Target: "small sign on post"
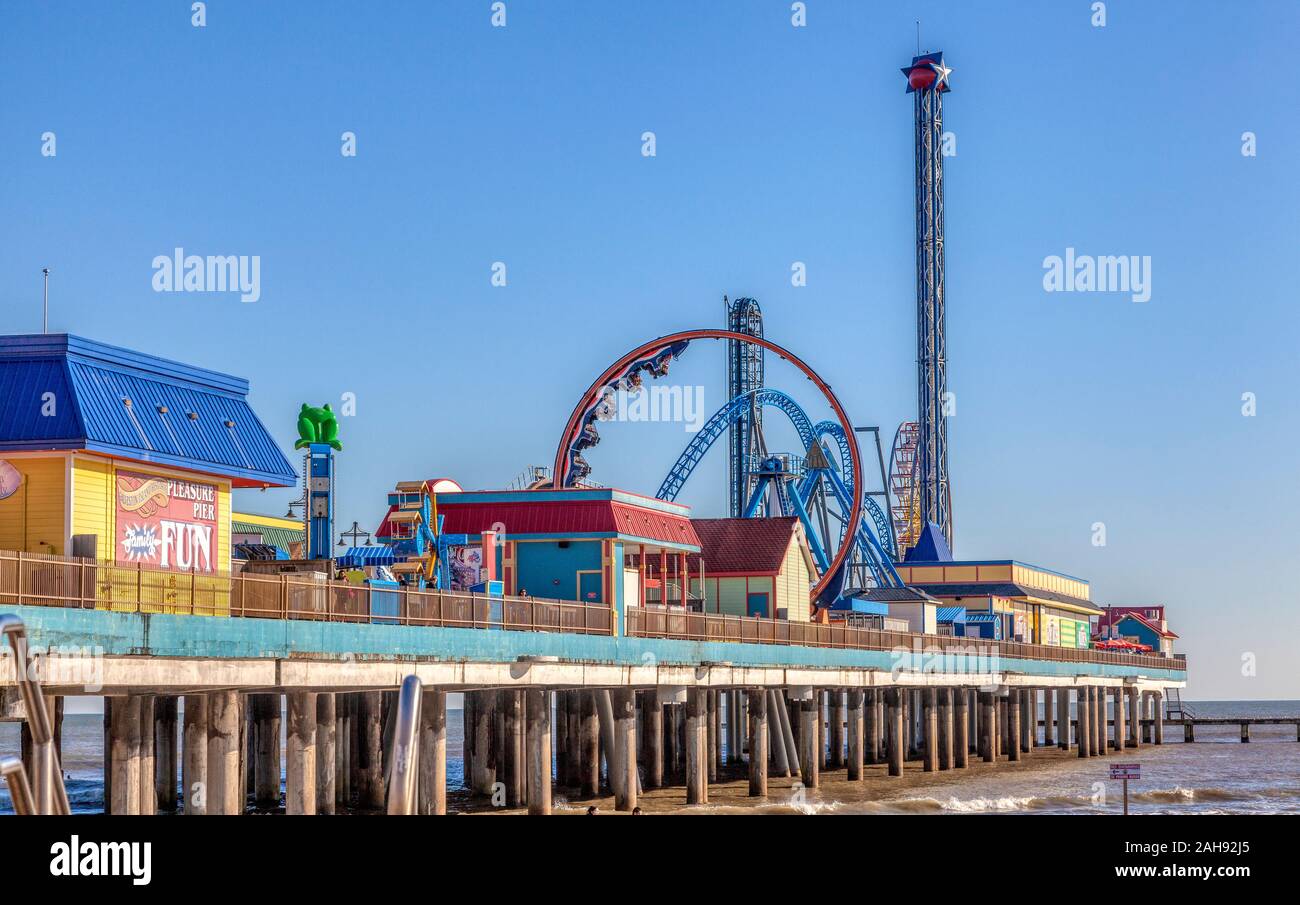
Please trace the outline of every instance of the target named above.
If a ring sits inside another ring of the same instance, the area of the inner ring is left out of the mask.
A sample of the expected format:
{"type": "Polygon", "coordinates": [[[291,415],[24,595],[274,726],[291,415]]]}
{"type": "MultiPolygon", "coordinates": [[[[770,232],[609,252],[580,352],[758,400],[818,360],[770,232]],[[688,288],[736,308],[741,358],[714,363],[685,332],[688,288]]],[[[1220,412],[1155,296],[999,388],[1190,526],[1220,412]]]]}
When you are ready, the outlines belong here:
{"type": "Polygon", "coordinates": [[[1128,816],[1128,783],[1130,779],[1135,780],[1140,779],[1140,764],[1131,763],[1127,764],[1110,764],[1110,777],[1112,781],[1120,779],[1123,783],[1123,814],[1128,816]]]}

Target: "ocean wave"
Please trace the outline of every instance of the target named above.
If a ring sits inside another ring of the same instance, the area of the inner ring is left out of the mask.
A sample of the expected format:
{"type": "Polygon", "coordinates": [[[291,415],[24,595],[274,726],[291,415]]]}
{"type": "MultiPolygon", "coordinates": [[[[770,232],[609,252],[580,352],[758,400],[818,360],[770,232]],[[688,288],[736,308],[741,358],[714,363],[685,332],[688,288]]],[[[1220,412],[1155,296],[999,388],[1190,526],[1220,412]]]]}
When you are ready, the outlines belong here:
{"type": "Polygon", "coordinates": [[[1130,800],[1158,803],[1170,803],[1222,801],[1230,801],[1241,800],[1258,796],[1257,794],[1216,787],[1198,788],[1186,788],[1179,785],[1171,789],[1156,789],[1130,793],[1130,800]]]}

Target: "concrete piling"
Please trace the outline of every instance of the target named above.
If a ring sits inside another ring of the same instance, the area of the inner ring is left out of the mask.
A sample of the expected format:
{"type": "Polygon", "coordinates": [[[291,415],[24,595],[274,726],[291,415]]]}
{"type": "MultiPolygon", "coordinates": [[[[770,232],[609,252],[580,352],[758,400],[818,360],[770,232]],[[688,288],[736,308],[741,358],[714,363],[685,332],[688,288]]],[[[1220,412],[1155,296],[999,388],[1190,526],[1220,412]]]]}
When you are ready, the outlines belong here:
{"type": "MultiPolygon", "coordinates": [[[[376,810],[384,809],[386,797],[383,773],[383,692],[364,692],[359,696],[358,731],[358,743],[360,791],[357,802],[361,807],[376,810]]],[[[492,697],[494,693],[488,692],[487,696],[492,697]]]]}
{"type": "Polygon", "coordinates": [[[336,811],[337,752],[336,748],[338,724],[336,694],[322,692],[315,695],[316,744],[315,781],[315,813],[323,815],[333,815],[336,811]]]}
{"type": "Polygon", "coordinates": [[[1020,688],[1019,693],[1019,708],[1020,712],[1018,742],[1022,756],[1030,754],[1033,748],[1037,722],[1036,711],[1036,690],[1032,688],[1020,688]]]}
{"type": "MultiPolygon", "coordinates": [[[[440,689],[427,688],[423,691],[420,719],[420,738],[418,788],[418,812],[422,815],[445,815],[447,807],[447,743],[446,692],[440,689]]],[[[575,748],[571,756],[578,754],[575,748]]]]}
{"type": "Polygon", "coordinates": [[[845,733],[847,717],[846,713],[845,690],[841,688],[830,689],[830,704],[828,716],[830,721],[829,734],[828,769],[837,769],[845,766],[845,733]]]}
{"type": "Polygon", "coordinates": [[[581,787],[582,780],[581,757],[582,744],[581,733],[582,711],[582,690],[569,690],[565,695],[567,749],[566,770],[564,778],[564,785],[576,789],[581,787]]]}
{"type": "Polygon", "coordinates": [[[939,768],[939,726],[937,696],[937,688],[928,687],[923,690],[921,710],[922,720],[922,736],[923,772],[936,772],[939,768]]]}
{"type": "Polygon", "coordinates": [[[952,689],[945,687],[937,689],[937,704],[938,726],[937,738],[938,754],[938,766],[942,772],[953,768],[954,753],[952,689]]]}
{"type": "Polygon", "coordinates": [[[905,738],[904,731],[903,694],[898,688],[890,688],[885,690],[885,701],[887,712],[887,722],[886,726],[888,770],[889,776],[901,776],[903,769],[905,738]]]}
{"type": "Polygon", "coordinates": [[[777,777],[792,777],[798,770],[797,765],[798,759],[794,752],[793,746],[789,745],[782,728],[782,716],[785,712],[784,699],[781,692],[775,689],[769,689],[767,693],[769,701],[768,706],[768,736],[765,750],[771,762],[772,770],[777,777]]]}
{"type": "Polygon", "coordinates": [[[163,813],[175,813],[177,809],[177,769],[178,765],[177,732],[178,698],[168,695],[155,698],[154,730],[155,766],[154,786],[155,790],[155,807],[163,813]]]}
{"type": "Polygon", "coordinates": [[[203,815],[207,813],[207,797],[209,785],[207,775],[208,739],[208,695],[194,694],[184,696],[182,764],[182,785],[183,813],[187,815],[203,815]]]}
{"type": "Polygon", "coordinates": [[[688,693],[685,754],[686,766],[687,804],[703,804],[708,802],[707,768],[706,755],[708,707],[706,689],[692,688],[688,693]]]}
{"type": "MultiPolygon", "coordinates": [[[[530,689],[527,693],[526,718],[526,738],[528,769],[526,794],[528,813],[532,815],[549,815],[552,810],[551,693],[544,689],[530,689]]],[[[631,739],[624,742],[624,756],[633,761],[633,775],[631,783],[626,783],[635,797],[635,712],[633,692],[620,690],[620,702],[626,700],[626,716],[621,722],[631,724],[623,729],[631,734],[631,739]]]]}
{"type": "Polygon", "coordinates": [[[317,757],[317,719],[315,694],[297,691],[286,695],[288,707],[287,715],[285,797],[285,814],[290,815],[312,815],[316,813],[317,795],[316,771],[317,757]]]}
{"type": "Polygon", "coordinates": [[[207,813],[219,815],[235,815],[243,812],[244,788],[241,773],[240,735],[242,719],[240,695],[235,691],[210,692],[208,699],[207,813]]]}
{"type": "Polygon", "coordinates": [[[865,745],[864,756],[865,763],[876,764],[881,762],[881,734],[883,721],[880,716],[881,696],[879,690],[873,688],[864,691],[864,701],[863,728],[865,745]]]}
{"type": "Polygon", "coordinates": [[[1139,695],[1137,689],[1128,689],[1127,694],[1128,716],[1128,736],[1127,747],[1139,748],[1141,743],[1141,725],[1139,695]]]}
{"type": "Polygon", "coordinates": [[[635,706],[634,691],[619,687],[610,696],[613,714],[614,734],[612,757],[610,763],[611,782],[615,792],[615,810],[630,811],[637,806],[638,790],[638,779],[636,765],[635,706]]]}
{"type": "Polygon", "coordinates": [[[130,815],[139,813],[139,755],[140,751],[139,732],[139,697],[129,695],[114,699],[111,714],[110,738],[112,773],[111,796],[109,811],[115,815],[130,815]]]}
{"type": "Polygon", "coordinates": [[[956,769],[967,769],[970,750],[969,727],[970,696],[963,687],[951,691],[953,700],[952,711],[952,766],[956,769]]]}
{"type": "Polygon", "coordinates": [[[488,691],[467,692],[474,698],[472,745],[472,774],[470,781],[473,794],[484,797],[492,797],[497,777],[497,764],[494,751],[494,727],[496,712],[496,693],[488,691]]]}
{"type": "Polygon", "coordinates": [[[821,716],[820,696],[815,689],[810,699],[800,702],[800,775],[803,785],[808,788],[818,788],[820,784],[821,745],[820,740],[821,716]]]}
{"type": "Polygon", "coordinates": [[[138,792],[140,797],[137,813],[143,815],[155,815],[157,810],[155,754],[155,696],[150,694],[138,695],[139,718],[138,792]]]}
{"type": "Polygon", "coordinates": [[[846,771],[848,780],[857,781],[863,778],[865,729],[864,720],[866,712],[865,693],[862,689],[852,689],[847,692],[847,758],[846,771]]]}
{"type": "Polygon", "coordinates": [[[1008,723],[1007,730],[1008,746],[1007,751],[1009,760],[1013,762],[1021,761],[1022,754],[1022,717],[1023,713],[1022,700],[1022,689],[1018,687],[1011,687],[1007,700],[1007,713],[1008,723]]]}
{"type": "Polygon", "coordinates": [[[749,797],[767,797],[768,736],[768,691],[758,688],[747,691],[749,770],[749,797]]]}
{"type": "Polygon", "coordinates": [[[1054,705],[1055,689],[1049,687],[1043,689],[1043,747],[1052,747],[1055,743],[1054,721],[1055,717],[1054,705]]]}
{"type": "Polygon", "coordinates": [[[979,721],[979,752],[983,762],[994,762],[996,757],[996,707],[995,694],[988,692],[980,692],[979,697],[980,708],[979,721]]]}
{"type": "Polygon", "coordinates": [[[1113,744],[1117,753],[1123,753],[1125,746],[1126,732],[1124,706],[1124,691],[1122,687],[1115,687],[1113,691],[1113,744]]]}
{"type": "Polygon", "coordinates": [[[1088,686],[1080,686],[1076,691],[1076,733],[1078,753],[1079,758],[1087,758],[1091,756],[1092,735],[1091,728],[1091,711],[1088,686]]]}
{"type": "Polygon", "coordinates": [[[710,783],[717,782],[721,757],[720,750],[721,735],[720,730],[720,691],[709,688],[706,692],[707,700],[707,725],[706,729],[707,743],[706,749],[707,771],[707,778],[710,783]]]}
{"type": "Polygon", "coordinates": [[[1163,745],[1163,694],[1160,692],[1152,692],[1153,714],[1153,744],[1158,745],[1163,745]]]}
{"type": "MultiPolygon", "coordinates": [[[[579,752],[581,768],[581,793],[583,797],[589,798],[597,796],[600,790],[600,730],[596,695],[594,691],[584,690],[581,694],[580,748],[579,752]]],[[[662,759],[660,759],[660,778],[662,781],[662,759]]],[[[660,734],[662,738],[662,721],[660,721],[660,734]]]]}
{"type": "Polygon", "coordinates": [[[664,711],[658,700],[657,691],[652,690],[642,693],[644,758],[646,767],[645,789],[660,789],[664,784],[664,711]]]}
{"type": "MultiPolygon", "coordinates": [[[[525,746],[526,738],[524,690],[507,689],[499,692],[498,707],[503,712],[504,724],[503,743],[500,760],[504,775],[507,807],[514,808],[523,807],[527,798],[527,787],[525,746]]],[[[531,752],[531,742],[527,748],[531,752]]]]}
{"type": "Polygon", "coordinates": [[[280,755],[281,705],[280,696],[275,694],[257,694],[248,696],[248,706],[251,712],[254,786],[254,803],[258,808],[269,809],[278,807],[280,798],[281,776],[280,755]]]}

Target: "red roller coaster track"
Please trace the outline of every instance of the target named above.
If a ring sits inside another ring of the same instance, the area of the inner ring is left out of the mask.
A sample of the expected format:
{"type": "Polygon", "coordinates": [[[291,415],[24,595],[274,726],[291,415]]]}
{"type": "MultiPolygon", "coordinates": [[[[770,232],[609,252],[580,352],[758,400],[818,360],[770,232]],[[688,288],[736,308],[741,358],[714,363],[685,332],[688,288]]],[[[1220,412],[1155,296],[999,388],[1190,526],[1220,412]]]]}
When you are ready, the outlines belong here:
{"type": "MultiPolygon", "coordinates": [[[[553,470],[553,489],[563,489],[568,466],[569,452],[581,429],[583,416],[597,401],[606,386],[624,373],[631,364],[657,351],[681,342],[687,342],[697,339],[725,339],[758,345],[797,367],[819,389],[834,411],[848,439],[854,475],[864,475],[856,435],[843,407],[824,380],[800,358],[777,344],[761,337],[719,329],[696,329],[664,336],[637,347],[624,355],[608,368],[585,392],[572,412],[557,448],[553,470]]],[[[810,592],[810,599],[815,602],[832,580],[841,571],[853,545],[846,543],[841,545],[831,563],[810,592]]],[[[855,537],[861,517],[864,481],[854,481],[853,498],[844,537],[855,537]]]]}

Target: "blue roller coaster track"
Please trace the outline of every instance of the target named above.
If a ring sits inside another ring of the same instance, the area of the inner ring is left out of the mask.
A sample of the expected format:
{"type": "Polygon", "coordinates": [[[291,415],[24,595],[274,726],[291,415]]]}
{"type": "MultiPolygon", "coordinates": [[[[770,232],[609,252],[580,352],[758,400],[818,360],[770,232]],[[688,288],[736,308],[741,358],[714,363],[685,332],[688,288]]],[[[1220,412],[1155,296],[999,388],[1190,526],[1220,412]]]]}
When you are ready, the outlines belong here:
{"type": "MultiPolygon", "coordinates": [[[[786,415],[798,433],[804,452],[827,439],[835,441],[839,454],[839,466],[822,446],[835,477],[832,486],[838,503],[843,505],[852,497],[855,478],[853,472],[849,444],[842,425],[834,421],[822,421],[814,424],[797,402],[784,392],[770,388],[761,389],[735,397],[715,412],[695,435],[668,473],[657,493],[658,498],[671,501],[675,499],[696,467],[716,441],[752,408],[767,407],[778,409],[786,415]]],[[[859,550],[879,583],[889,586],[902,586],[891,563],[896,551],[892,522],[872,496],[863,495],[863,508],[876,528],[873,533],[863,521],[855,539],[859,550]]],[[[806,477],[793,485],[801,509],[807,504],[814,482],[806,477]]],[[[822,538],[823,544],[829,543],[830,538],[822,538]]]]}

